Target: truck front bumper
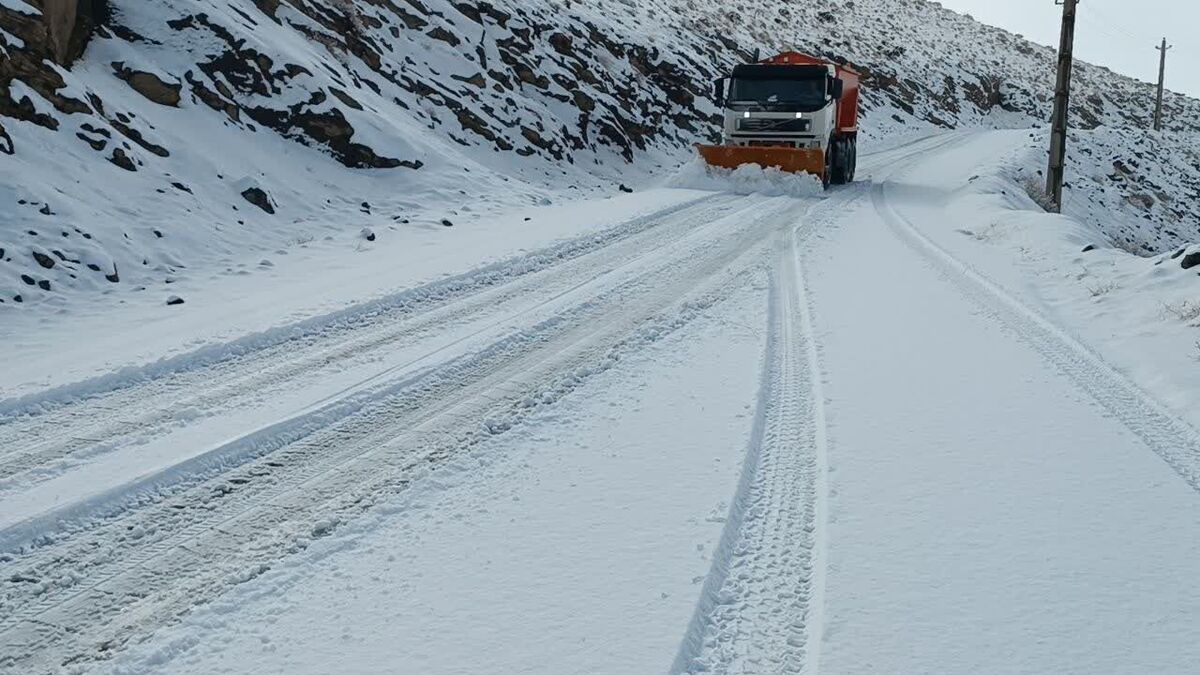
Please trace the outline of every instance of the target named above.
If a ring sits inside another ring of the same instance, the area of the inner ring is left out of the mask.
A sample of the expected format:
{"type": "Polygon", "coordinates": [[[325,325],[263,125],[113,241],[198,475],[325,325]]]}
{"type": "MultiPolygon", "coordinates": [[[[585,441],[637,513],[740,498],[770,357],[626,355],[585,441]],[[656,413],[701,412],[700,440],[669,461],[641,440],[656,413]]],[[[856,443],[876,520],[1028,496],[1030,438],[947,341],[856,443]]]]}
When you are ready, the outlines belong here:
{"type": "Polygon", "coordinates": [[[768,145],[696,145],[698,152],[708,165],[730,169],[734,169],[745,164],[756,164],[764,168],[774,167],[786,172],[797,173],[807,173],[823,177],[825,170],[825,152],[818,148],[802,148],[768,145]]]}

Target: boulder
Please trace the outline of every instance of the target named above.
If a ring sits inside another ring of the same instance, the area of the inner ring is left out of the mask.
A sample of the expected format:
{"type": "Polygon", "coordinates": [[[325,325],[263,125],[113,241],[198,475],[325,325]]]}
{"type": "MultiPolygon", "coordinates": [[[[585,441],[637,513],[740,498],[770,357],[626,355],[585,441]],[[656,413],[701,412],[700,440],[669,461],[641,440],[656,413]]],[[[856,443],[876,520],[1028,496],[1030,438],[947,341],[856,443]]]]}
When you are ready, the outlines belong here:
{"type": "Polygon", "coordinates": [[[129,69],[120,63],[113,63],[114,69],[118,77],[126,82],[136,91],[147,99],[160,105],[171,107],[178,107],[181,100],[181,84],[165,82],[157,76],[151,73],[129,69]]]}
{"type": "Polygon", "coordinates": [[[94,31],[103,24],[107,17],[109,9],[107,0],[43,0],[43,20],[46,26],[53,59],[62,66],[69,66],[82,55],[94,31]]]}
{"type": "Polygon", "coordinates": [[[258,187],[251,187],[242,191],[241,195],[245,200],[261,209],[263,211],[269,214],[275,214],[275,209],[273,203],[267,193],[262,189],[258,187]]]}

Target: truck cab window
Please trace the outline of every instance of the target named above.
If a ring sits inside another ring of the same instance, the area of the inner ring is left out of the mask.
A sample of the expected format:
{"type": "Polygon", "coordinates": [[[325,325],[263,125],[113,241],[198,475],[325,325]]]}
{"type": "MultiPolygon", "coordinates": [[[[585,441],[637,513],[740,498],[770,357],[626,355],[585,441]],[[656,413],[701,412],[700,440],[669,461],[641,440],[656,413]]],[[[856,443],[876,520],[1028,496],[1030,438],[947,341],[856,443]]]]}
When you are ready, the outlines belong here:
{"type": "Polygon", "coordinates": [[[729,100],[730,106],[761,106],[784,111],[810,112],[823,108],[828,102],[825,78],[811,78],[809,79],[734,79],[731,86],[729,100]]]}

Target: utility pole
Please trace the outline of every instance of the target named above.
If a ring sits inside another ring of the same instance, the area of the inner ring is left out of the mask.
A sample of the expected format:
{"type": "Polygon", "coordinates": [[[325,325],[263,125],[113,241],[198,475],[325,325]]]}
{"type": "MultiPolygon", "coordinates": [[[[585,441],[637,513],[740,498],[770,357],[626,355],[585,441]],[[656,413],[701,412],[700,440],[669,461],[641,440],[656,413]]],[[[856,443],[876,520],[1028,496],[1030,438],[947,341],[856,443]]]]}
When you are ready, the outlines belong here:
{"type": "Polygon", "coordinates": [[[1070,92],[1073,64],[1073,48],[1078,0],[1057,0],[1056,4],[1061,4],[1063,8],[1062,30],[1058,61],[1058,72],[1053,113],[1049,165],[1046,190],[1057,212],[1062,212],[1062,194],[1064,179],[1070,92]]]}
{"type": "Polygon", "coordinates": [[[1165,78],[1165,68],[1167,51],[1173,47],[1167,44],[1166,38],[1163,38],[1161,46],[1156,48],[1161,52],[1159,74],[1156,103],[1154,118],[1154,131],[1161,131],[1163,119],[1163,105],[1165,78]]]}

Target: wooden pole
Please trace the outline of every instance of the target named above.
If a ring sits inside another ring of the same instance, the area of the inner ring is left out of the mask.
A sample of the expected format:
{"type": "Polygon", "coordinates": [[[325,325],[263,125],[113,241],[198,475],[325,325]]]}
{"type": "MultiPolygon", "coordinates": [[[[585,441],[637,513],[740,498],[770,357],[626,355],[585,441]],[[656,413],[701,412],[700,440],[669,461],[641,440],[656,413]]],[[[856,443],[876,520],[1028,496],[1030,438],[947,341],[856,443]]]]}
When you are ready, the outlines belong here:
{"type": "Polygon", "coordinates": [[[1062,30],[1058,61],[1058,74],[1055,95],[1050,148],[1049,166],[1046,191],[1056,211],[1062,212],[1062,195],[1065,172],[1065,164],[1071,80],[1073,67],[1073,49],[1076,15],[1078,0],[1058,0],[1063,6],[1062,30]]]}
{"type": "Polygon", "coordinates": [[[1161,131],[1163,120],[1163,104],[1165,80],[1165,68],[1167,51],[1172,48],[1167,43],[1166,38],[1163,38],[1161,46],[1156,48],[1161,52],[1160,59],[1160,64],[1154,120],[1154,131],[1161,131]]]}

